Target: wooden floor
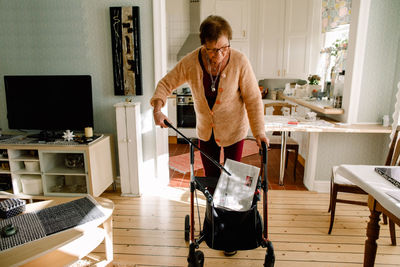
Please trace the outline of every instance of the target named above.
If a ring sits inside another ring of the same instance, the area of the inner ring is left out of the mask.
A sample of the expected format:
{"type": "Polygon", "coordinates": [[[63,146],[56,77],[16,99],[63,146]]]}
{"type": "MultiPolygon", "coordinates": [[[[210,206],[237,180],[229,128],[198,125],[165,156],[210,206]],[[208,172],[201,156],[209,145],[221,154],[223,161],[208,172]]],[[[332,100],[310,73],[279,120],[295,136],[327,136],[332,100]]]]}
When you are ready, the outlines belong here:
{"type": "MultiPolygon", "coordinates": [[[[327,211],[329,199],[328,194],[305,191],[271,190],[269,194],[269,228],[270,238],[275,248],[276,266],[361,266],[363,261],[364,244],[366,232],[366,225],[369,213],[367,207],[352,205],[338,204],[336,219],[332,234],[328,235],[329,214],[327,211]]],[[[189,194],[187,190],[169,187],[148,193],[139,198],[121,197],[119,192],[106,192],[101,196],[113,200],[115,204],[115,210],[113,215],[114,245],[114,266],[187,266],[186,257],[188,253],[188,244],[184,240],[184,216],[189,213],[189,194]]],[[[248,251],[239,251],[234,257],[225,257],[222,252],[210,249],[203,242],[199,248],[205,253],[205,266],[262,266],[266,249],[260,248],[248,251]]],[[[400,266],[400,246],[391,246],[388,225],[381,225],[381,234],[378,243],[378,252],[375,266],[400,266]]],[[[199,196],[200,213],[203,217],[205,200],[199,196]]],[[[101,255],[105,248],[101,245],[94,252],[101,255]]],[[[259,204],[260,211],[263,206],[259,204]]],[[[396,237],[400,236],[399,230],[396,237]]],[[[400,243],[399,237],[396,242],[400,243]]]]}

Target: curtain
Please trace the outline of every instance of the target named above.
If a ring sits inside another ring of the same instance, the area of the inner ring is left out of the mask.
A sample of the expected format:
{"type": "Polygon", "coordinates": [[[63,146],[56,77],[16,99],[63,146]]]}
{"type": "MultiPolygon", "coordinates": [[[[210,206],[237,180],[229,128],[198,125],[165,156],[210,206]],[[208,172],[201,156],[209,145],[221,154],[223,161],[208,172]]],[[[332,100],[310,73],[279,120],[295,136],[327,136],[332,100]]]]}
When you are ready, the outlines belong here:
{"type": "Polygon", "coordinates": [[[322,0],[322,33],[331,31],[333,29],[341,25],[348,24],[350,23],[351,15],[351,0],[322,0]]]}

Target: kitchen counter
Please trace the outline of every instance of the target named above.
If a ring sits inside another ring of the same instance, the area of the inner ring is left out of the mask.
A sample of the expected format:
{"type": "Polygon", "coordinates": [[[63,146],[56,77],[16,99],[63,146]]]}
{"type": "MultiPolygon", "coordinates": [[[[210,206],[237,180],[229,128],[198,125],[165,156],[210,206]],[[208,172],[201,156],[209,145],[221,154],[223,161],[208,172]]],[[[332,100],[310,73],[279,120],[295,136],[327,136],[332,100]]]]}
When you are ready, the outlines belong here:
{"type": "Polygon", "coordinates": [[[320,113],[328,115],[328,114],[335,115],[339,115],[344,113],[344,109],[333,108],[331,105],[330,101],[324,100],[309,100],[297,98],[289,96],[283,95],[282,97],[286,100],[293,102],[311,109],[320,113]]]}
{"type": "Polygon", "coordinates": [[[265,127],[267,131],[285,131],[308,132],[338,133],[391,133],[391,126],[386,127],[380,124],[355,124],[339,123],[328,118],[320,118],[317,120],[311,121],[298,116],[274,116],[267,115],[265,118],[265,127]]]}

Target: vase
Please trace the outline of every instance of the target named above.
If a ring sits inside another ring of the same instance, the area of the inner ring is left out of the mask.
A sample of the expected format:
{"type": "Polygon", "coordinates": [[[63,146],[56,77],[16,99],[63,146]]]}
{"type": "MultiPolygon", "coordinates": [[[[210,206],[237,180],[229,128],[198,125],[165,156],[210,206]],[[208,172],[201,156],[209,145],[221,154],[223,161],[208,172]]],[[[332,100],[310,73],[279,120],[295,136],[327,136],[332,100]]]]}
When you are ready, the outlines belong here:
{"type": "Polygon", "coordinates": [[[321,91],[322,87],[323,86],[319,85],[308,84],[307,87],[307,95],[311,97],[314,95],[312,94],[315,89],[317,92],[321,91]]]}

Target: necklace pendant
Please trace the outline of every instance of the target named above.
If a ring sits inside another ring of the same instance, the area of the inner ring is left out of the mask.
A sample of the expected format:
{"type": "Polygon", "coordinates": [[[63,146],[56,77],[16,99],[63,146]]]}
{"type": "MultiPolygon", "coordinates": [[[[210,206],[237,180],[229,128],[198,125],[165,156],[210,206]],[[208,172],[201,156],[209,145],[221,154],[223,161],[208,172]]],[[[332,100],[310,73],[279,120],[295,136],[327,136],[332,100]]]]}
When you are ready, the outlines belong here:
{"type": "Polygon", "coordinates": [[[214,91],[216,90],[214,85],[212,85],[211,90],[212,92],[216,92],[214,91]]]}

